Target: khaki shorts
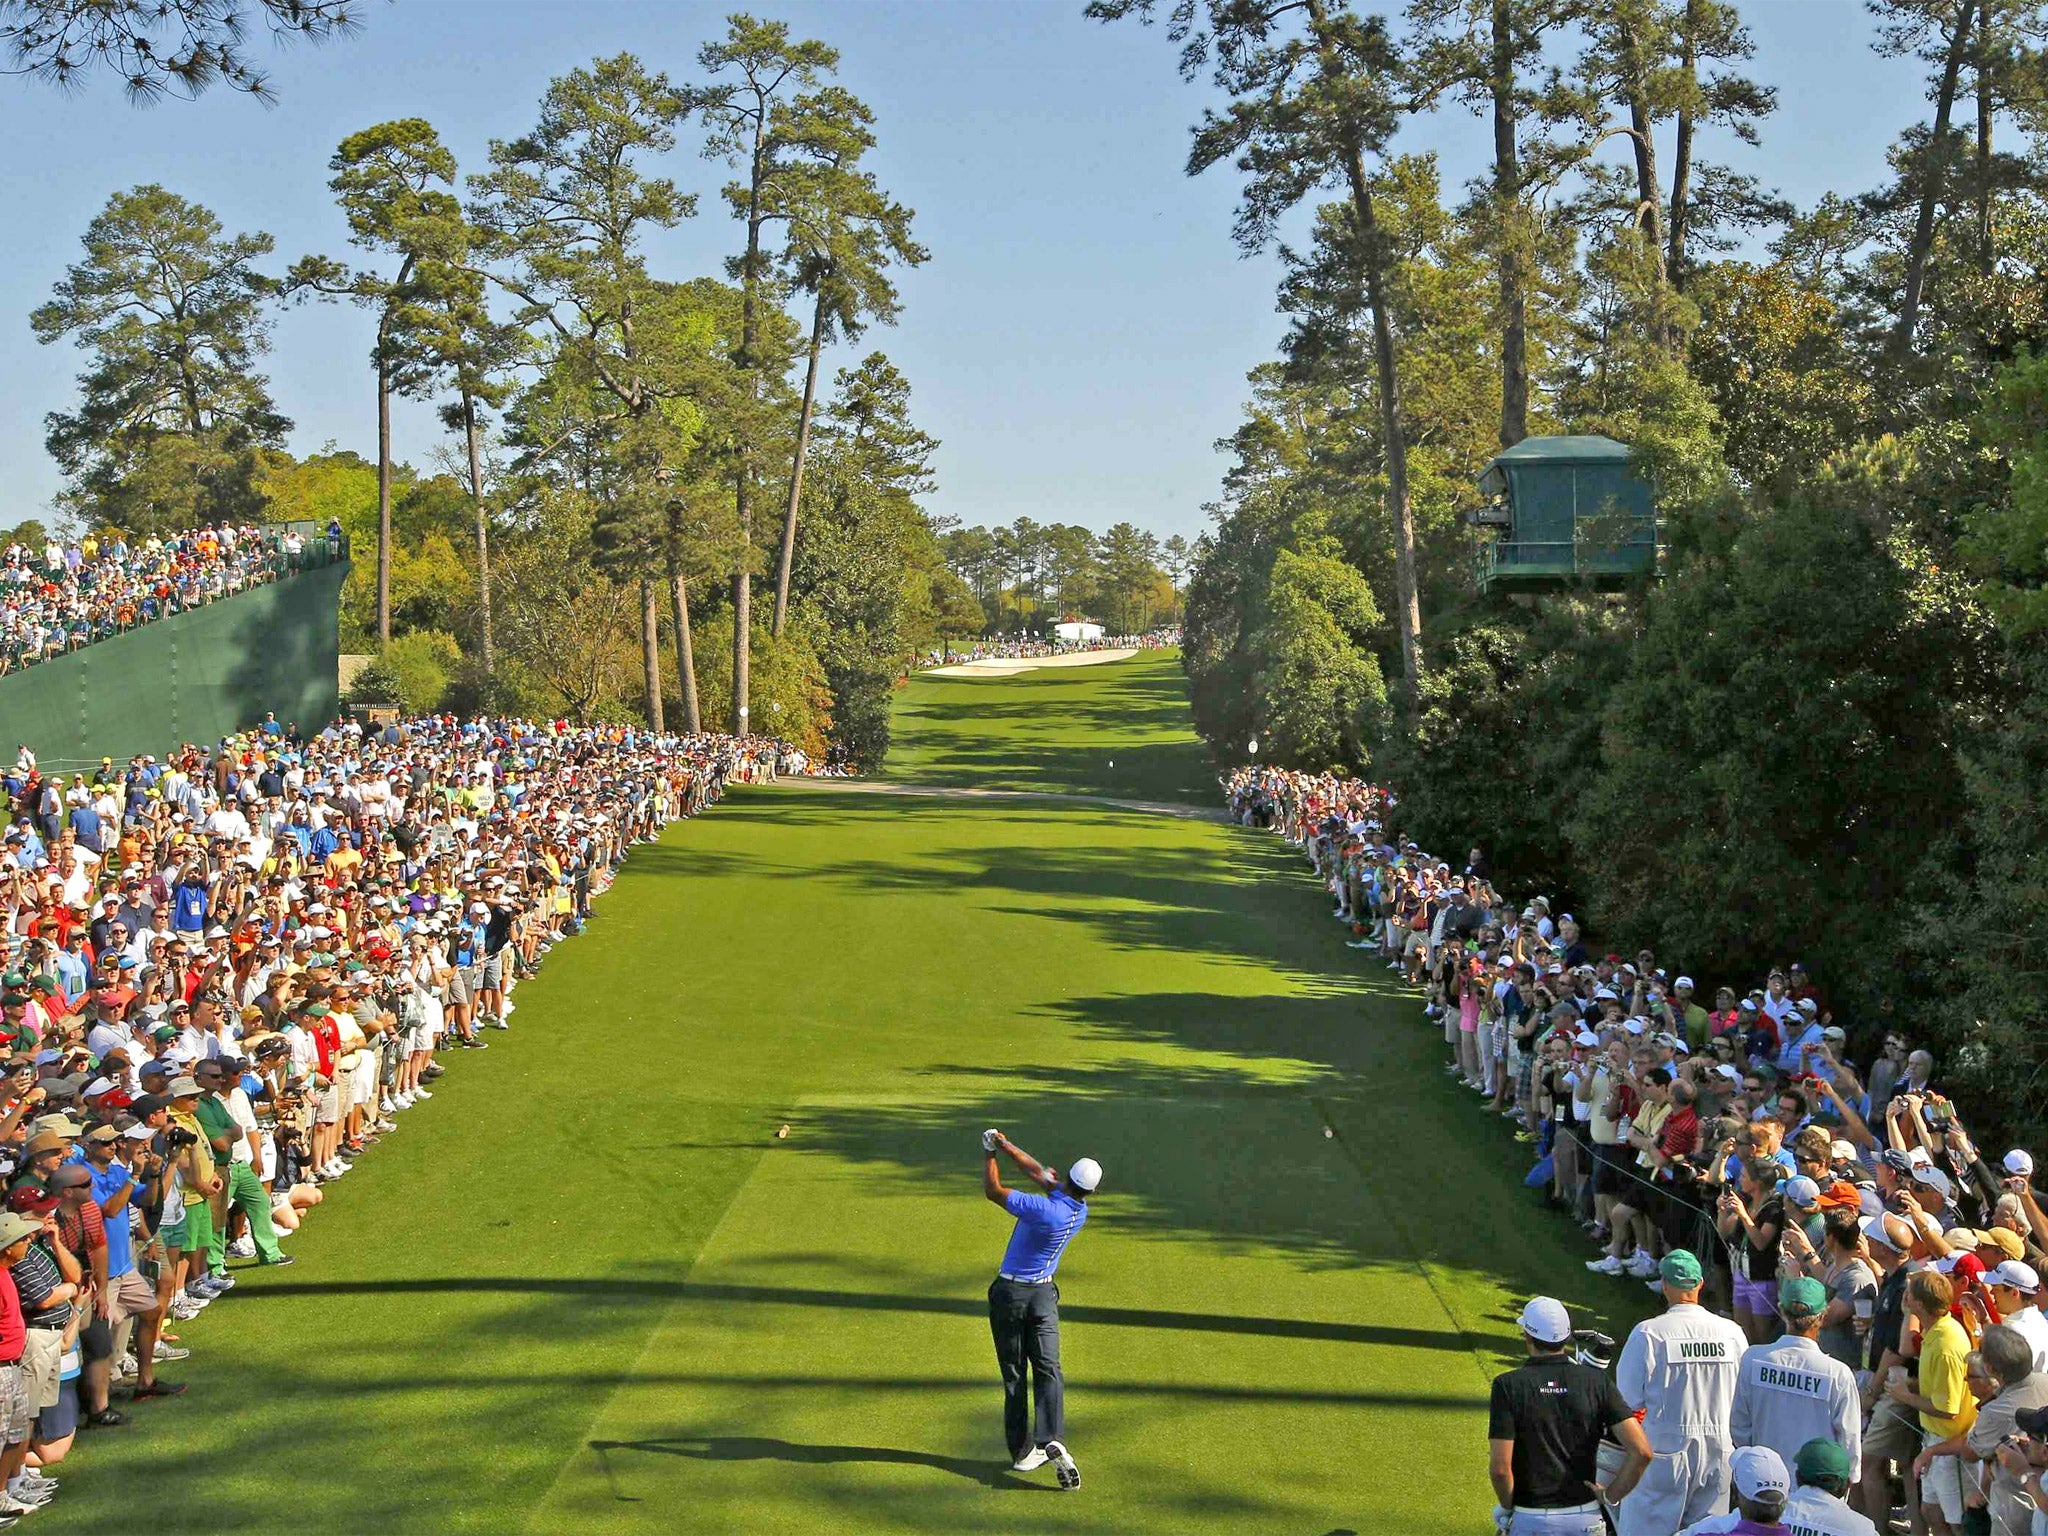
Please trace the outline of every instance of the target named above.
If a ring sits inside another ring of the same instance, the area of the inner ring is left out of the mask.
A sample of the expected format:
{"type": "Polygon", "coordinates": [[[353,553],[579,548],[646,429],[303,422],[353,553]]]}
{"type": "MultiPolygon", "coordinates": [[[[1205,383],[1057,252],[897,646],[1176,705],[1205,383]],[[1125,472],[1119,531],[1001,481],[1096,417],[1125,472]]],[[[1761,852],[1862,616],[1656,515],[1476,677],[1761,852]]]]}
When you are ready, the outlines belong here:
{"type": "Polygon", "coordinates": [[[0,1364],[0,1441],[10,1446],[24,1443],[29,1439],[34,1413],[29,1405],[18,1363],[0,1364]]]}
{"type": "Polygon", "coordinates": [[[1915,1412],[1903,1408],[1888,1397],[1879,1397],[1862,1438],[1861,1451],[1864,1459],[1871,1462],[1894,1461],[1903,1464],[1910,1462],[1921,1447],[1924,1437],[1915,1412]]]}
{"type": "Polygon", "coordinates": [[[109,1291],[112,1308],[112,1321],[116,1326],[130,1319],[155,1312],[159,1306],[155,1289],[138,1271],[130,1270],[126,1274],[110,1279],[109,1291]]]}
{"type": "Polygon", "coordinates": [[[25,1332],[24,1351],[20,1361],[22,1386],[30,1412],[37,1413],[55,1404],[59,1395],[61,1361],[63,1353],[63,1330],[48,1328],[27,1328],[25,1332]]]}

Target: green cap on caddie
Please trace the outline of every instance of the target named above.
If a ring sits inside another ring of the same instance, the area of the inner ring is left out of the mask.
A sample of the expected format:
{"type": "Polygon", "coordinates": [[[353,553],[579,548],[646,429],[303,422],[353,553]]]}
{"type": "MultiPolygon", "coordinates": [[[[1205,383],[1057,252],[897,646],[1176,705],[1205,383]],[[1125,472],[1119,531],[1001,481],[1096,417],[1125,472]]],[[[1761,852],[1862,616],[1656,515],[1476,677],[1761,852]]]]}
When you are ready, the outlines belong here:
{"type": "Polygon", "coordinates": [[[1821,1481],[1836,1480],[1846,1483],[1854,1476],[1854,1465],[1846,1449],[1831,1438],[1818,1437],[1803,1444],[1795,1456],[1795,1471],[1801,1484],[1808,1485],[1821,1481]]]}
{"type": "Polygon", "coordinates": [[[1797,1277],[1784,1280],[1779,1287],[1778,1298],[1782,1313],[1811,1315],[1823,1312],[1829,1303],[1825,1286],[1818,1280],[1808,1277],[1797,1277]]]}
{"type": "Polygon", "coordinates": [[[1700,1285],[1703,1277],[1702,1267],[1694,1254],[1684,1249],[1674,1249],[1665,1256],[1659,1265],[1659,1274],[1664,1285],[1680,1289],[1690,1289],[1700,1285]]]}

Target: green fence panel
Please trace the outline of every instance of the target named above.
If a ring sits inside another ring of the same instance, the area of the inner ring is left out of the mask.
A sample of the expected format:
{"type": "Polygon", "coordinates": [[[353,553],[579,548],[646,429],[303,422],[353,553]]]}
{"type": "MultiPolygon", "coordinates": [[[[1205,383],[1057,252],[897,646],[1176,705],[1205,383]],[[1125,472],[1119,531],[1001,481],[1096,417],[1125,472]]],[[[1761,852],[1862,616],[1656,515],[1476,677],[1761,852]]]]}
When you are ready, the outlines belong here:
{"type": "Polygon", "coordinates": [[[129,631],[0,678],[0,752],[28,744],[48,769],[68,769],[145,752],[159,754],[183,742],[208,743],[255,723],[269,710],[312,733],[338,712],[338,625],[340,590],[349,566],[342,560],[129,631]]]}

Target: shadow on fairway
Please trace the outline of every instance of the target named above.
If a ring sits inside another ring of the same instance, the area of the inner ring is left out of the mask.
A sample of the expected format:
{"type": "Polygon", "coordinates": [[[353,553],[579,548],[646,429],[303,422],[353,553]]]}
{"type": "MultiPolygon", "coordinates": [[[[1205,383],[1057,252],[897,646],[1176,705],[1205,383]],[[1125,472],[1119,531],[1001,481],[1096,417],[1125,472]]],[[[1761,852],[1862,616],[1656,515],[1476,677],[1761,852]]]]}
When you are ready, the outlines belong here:
{"type": "Polygon", "coordinates": [[[589,1443],[610,1472],[609,1453],[631,1451],[715,1461],[773,1460],[806,1465],[864,1463],[927,1467],[977,1482],[994,1490],[1058,1492],[1056,1485],[1028,1481],[999,1464],[896,1448],[803,1444],[765,1437],[676,1437],[621,1441],[597,1440],[589,1443]]]}
{"type": "MultiPolygon", "coordinates": [[[[652,1276],[556,1277],[505,1275],[362,1281],[337,1281],[275,1286],[247,1292],[249,1301],[321,1295],[388,1295],[465,1292],[562,1299],[570,1310],[582,1311],[593,1305],[653,1299],[867,1311],[880,1311],[986,1317],[987,1306],[983,1299],[701,1282],[652,1276]]],[[[1199,1333],[1238,1334],[1370,1345],[1457,1350],[1463,1342],[1438,1331],[1365,1324],[1106,1306],[1066,1305],[1061,1314],[1067,1321],[1092,1325],[1199,1333]]],[[[526,1315],[522,1326],[539,1321],[526,1315]]]]}

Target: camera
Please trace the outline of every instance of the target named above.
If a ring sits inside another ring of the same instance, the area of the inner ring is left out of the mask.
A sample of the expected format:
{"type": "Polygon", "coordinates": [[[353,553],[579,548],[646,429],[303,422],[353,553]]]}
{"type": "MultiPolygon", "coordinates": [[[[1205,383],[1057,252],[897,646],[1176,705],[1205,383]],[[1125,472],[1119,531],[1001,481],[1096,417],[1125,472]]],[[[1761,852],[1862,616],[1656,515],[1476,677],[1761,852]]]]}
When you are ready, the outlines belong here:
{"type": "Polygon", "coordinates": [[[1929,1106],[1925,1113],[1926,1124],[1932,1129],[1946,1129],[1953,1121],[1953,1113],[1947,1104],[1935,1104],[1929,1106]]]}
{"type": "Polygon", "coordinates": [[[199,1139],[197,1133],[176,1125],[166,1128],[163,1134],[167,1150],[173,1154],[181,1152],[186,1148],[195,1145],[199,1139]]]}

